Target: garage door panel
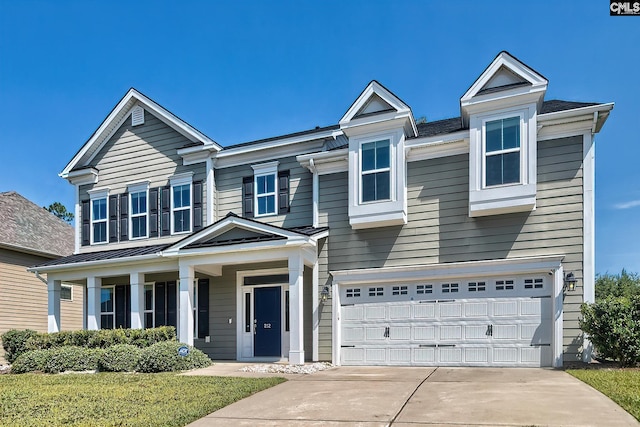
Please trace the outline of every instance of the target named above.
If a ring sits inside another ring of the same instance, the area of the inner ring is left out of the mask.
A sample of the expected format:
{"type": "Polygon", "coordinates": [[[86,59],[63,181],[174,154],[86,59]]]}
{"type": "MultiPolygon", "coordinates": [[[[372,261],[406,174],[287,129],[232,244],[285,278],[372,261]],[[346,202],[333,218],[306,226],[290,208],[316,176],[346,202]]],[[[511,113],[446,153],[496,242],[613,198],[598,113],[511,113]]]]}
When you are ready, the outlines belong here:
{"type": "Polygon", "coordinates": [[[431,303],[419,303],[413,305],[413,319],[435,319],[436,315],[436,303],[435,302],[431,303]]]}
{"type": "MultiPolygon", "coordinates": [[[[445,288],[441,284],[433,283],[431,295],[418,294],[418,285],[392,285],[399,289],[395,294],[391,285],[376,286],[377,295],[348,300],[349,304],[341,307],[341,360],[343,364],[364,365],[499,366],[548,366],[552,364],[551,332],[553,324],[552,299],[543,294],[550,288],[525,288],[525,280],[516,278],[502,281],[512,284],[512,289],[496,289],[498,280],[479,282],[458,281],[457,292],[443,293],[445,288]]],[[[423,291],[427,285],[421,284],[423,291]]]]}

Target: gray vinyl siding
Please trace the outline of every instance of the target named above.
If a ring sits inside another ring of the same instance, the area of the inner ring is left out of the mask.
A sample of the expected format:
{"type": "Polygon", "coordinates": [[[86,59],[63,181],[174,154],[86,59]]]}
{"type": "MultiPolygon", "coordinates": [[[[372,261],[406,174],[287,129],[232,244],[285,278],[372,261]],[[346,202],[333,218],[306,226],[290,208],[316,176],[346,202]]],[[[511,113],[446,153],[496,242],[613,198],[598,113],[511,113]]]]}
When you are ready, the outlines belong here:
{"type": "MultiPolygon", "coordinates": [[[[278,159],[278,171],[290,170],[290,212],[285,215],[275,215],[256,218],[263,222],[282,227],[308,226],[312,224],[313,213],[312,206],[312,174],[305,168],[301,167],[294,157],[278,159]]],[[[217,191],[217,217],[222,219],[227,213],[232,212],[240,216],[243,214],[242,205],[242,178],[255,175],[250,164],[215,170],[215,179],[217,191]]]]}
{"type": "MultiPolygon", "coordinates": [[[[518,213],[476,218],[468,217],[469,155],[461,155],[408,163],[408,225],[362,230],[352,230],[348,223],[347,172],[320,176],[319,224],[329,226],[330,234],[327,242],[320,252],[320,286],[330,282],[329,271],[336,270],[443,263],[550,255],[564,255],[564,271],[572,271],[578,279],[578,290],[567,295],[564,301],[564,338],[565,360],[575,360],[581,341],[577,319],[582,298],[583,226],[582,137],[538,142],[537,210],[529,213],[518,213]]],[[[331,305],[322,306],[320,326],[320,359],[331,360],[331,305]]]]}
{"type": "MultiPolygon", "coordinates": [[[[203,218],[206,218],[207,201],[206,186],[206,167],[204,162],[193,165],[184,166],[177,150],[191,141],[145,110],[145,124],[131,127],[130,115],[120,127],[98,152],[90,164],[99,171],[99,182],[94,185],[84,185],[80,187],[80,200],[90,199],[87,191],[93,188],[109,187],[109,195],[126,193],[128,183],[150,181],[150,188],[169,185],[169,177],[175,174],[193,171],[193,181],[203,181],[203,218]]],[[[81,247],[81,251],[113,249],[125,247],[156,244],[160,241],[176,240],[176,237],[159,237],[105,245],[87,246],[81,247]]],[[[81,221],[82,217],[75,220],[81,221]]]]}

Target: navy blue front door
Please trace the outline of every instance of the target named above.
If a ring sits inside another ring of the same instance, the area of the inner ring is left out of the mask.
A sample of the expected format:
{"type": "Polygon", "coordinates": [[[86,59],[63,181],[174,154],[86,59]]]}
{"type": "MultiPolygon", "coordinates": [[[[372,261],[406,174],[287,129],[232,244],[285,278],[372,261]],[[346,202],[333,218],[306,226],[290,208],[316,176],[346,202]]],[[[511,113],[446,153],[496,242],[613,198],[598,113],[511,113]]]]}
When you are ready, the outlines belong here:
{"type": "Polygon", "coordinates": [[[281,287],[276,287],[254,288],[254,357],[267,356],[281,356],[281,287]]]}

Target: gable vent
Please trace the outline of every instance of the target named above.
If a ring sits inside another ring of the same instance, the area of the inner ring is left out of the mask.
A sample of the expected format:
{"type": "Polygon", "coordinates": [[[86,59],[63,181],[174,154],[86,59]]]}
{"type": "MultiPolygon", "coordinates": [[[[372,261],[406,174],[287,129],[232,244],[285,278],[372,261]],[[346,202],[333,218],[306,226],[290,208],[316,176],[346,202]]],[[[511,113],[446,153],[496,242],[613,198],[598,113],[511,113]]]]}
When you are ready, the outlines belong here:
{"type": "Polygon", "coordinates": [[[144,109],[140,106],[135,106],[132,110],[132,126],[135,126],[144,124],[144,109]]]}

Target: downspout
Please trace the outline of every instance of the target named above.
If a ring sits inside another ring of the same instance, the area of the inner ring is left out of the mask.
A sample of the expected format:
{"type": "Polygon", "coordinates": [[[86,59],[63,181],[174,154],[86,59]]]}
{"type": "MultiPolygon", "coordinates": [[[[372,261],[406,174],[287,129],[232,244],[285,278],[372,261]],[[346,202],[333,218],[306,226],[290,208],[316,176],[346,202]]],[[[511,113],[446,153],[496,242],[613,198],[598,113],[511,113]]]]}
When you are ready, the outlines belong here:
{"type": "Polygon", "coordinates": [[[319,178],[317,170],[313,158],[309,159],[309,168],[313,175],[312,182],[313,216],[313,227],[316,228],[319,226],[319,214],[318,210],[319,200],[319,178]]]}
{"type": "Polygon", "coordinates": [[[48,285],[48,281],[41,276],[38,271],[34,271],[35,276],[46,285],[48,285]]]}

